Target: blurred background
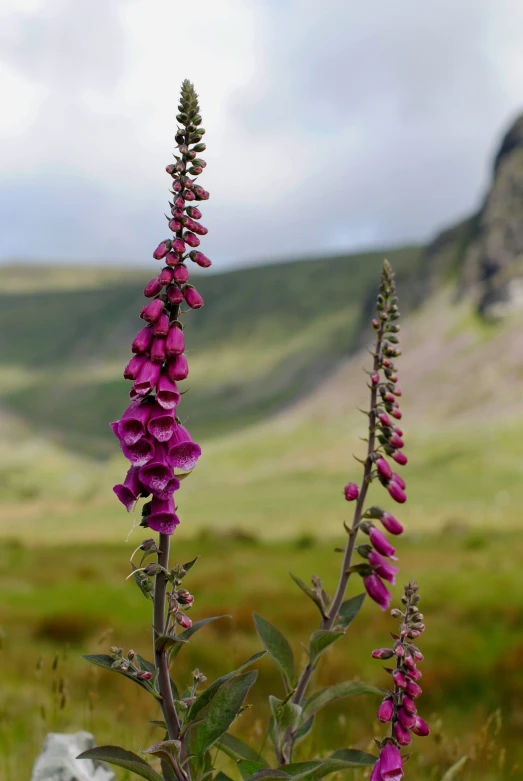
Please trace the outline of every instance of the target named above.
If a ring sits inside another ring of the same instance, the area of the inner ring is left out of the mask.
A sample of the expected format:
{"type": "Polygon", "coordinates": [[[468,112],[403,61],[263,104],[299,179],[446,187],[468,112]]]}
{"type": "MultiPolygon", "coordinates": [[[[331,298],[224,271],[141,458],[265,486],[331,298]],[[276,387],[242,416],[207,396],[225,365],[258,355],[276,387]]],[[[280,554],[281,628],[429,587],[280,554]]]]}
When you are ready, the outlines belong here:
{"type": "MultiPolygon", "coordinates": [[[[177,658],[182,682],[197,665],[211,679],[259,648],[250,614],[254,608],[288,632],[297,654],[316,618],[288,576],[289,569],[306,581],[314,572],[334,587],[347,509],[340,489],[360,474],[353,455],[362,456],[367,392],[362,368],[369,365],[370,323],[382,261],[386,256],[395,268],[403,318],[400,374],[407,445],[409,502],[397,513],[408,530],[399,542],[401,581],[418,578],[426,620],[423,713],[434,727],[431,738],[416,743],[408,772],[419,779],[439,779],[465,755],[461,769],[445,779],[523,778],[523,557],[523,336],[523,6],[516,0],[413,2],[314,0],[202,0],[194,6],[170,0],[4,0],[0,10],[0,538],[0,663],[0,779],[26,778],[46,732],[89,729],[100,743],[119,742],[135,751],[158,739],[155,708],[125,683],[80,661],[80,653],[105,652],[112,643],[149,654],[149,605],[126,578],[129,557],[143,537],[111,492],[126,468],[108,424],[122,413],[129,388],[121,376],[139,321],[143,285],[161,268],[151,252],[166,235],[165,217],[179,84],[190,77],[199,92],[208,149],[202,183],[212,194],[201,210],[209,233],[201,243],[214,266],[196,278],[206,306],[189,317],[186,334],[191,372],[179,412],[205,454],[179,495],[181,524],[173,540],[176,561],[203,556],[187,584],[196,597],[195,617],[230,612],[234,619],[214,624],[177,658]]],[[[386,687],[385,675],[369,655],[393,627],[390,618],[369,603],[351,629],[352,639],[333,648],[317,678],[318,686],[357,676],[386,687]]],[[[374,720],[375,702],[363,699],[330,707],[316,728],[309,752],[352,746],[364,748],[383,731],[374,720]]],[[[263,662],[253,702],[281,692],[276,674],[263,662]]],[[[234,729],[262,745],[262,728],[249,710],[234,729]]]]}

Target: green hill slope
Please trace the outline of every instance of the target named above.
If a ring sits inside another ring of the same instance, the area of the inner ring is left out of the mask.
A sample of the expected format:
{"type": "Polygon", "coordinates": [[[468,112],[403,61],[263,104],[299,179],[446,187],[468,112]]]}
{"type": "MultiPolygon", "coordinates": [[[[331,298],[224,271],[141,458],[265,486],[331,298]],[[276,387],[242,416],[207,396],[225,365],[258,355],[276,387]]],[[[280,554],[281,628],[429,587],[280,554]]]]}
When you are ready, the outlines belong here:
{"type": "MultiPolygon", "coordinates": [[[[219,274],[201,275],[197,284],[207,303],[202,310],[188,315],[187,341],[191,372],[181,411],[198,435],[211,436],[237,429],[273,413],[320,384],[339,362],[361,346],[361,321],[374,294],[384,252],[283,263],[219,274]]],[[[0,296],[0,403],[6,412],[14,413],[38,432],[45,432],[72,449],[99,457],[114,450],[108,422],[118,416],[125,405],[129,386],[122,378],[122,369],[129,357],[131,340],[141,325],[138,315],[143,301],[142,287],[159,264],[152,261],[150,272],[95,270],[11,268],[3,269],[3,291],[0,296]]],[[[416,304],[421,268],[421,248],[409,247],[387,253],[396,269],[406,303],[416,304]]]]}

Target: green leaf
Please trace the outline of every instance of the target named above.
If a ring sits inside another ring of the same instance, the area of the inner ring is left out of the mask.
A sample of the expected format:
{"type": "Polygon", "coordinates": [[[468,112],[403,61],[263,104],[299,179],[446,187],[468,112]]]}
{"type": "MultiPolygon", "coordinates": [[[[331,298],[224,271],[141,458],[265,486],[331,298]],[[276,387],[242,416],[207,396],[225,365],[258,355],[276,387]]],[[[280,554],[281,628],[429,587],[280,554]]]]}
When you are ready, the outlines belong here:
{"type": "Polygon", "coordinates": [[[219,771],[214,778],[213,781],[232,781],[232,779],[224,773],[221,771],[219,771]]]}
{"type": "MultiPolygon", "coordinates": [[[[143,681],[129,673],[112,667],[114,660],[110,655],[102,654],[95,654],[93,655],[84,655],[82,658],[94,665],[123,676],[127,679],[135,683],[145,690],[158,700],[160,696],[152,689],[150,681],[143,681]]],[[[154,666],[148,671],[154,671],[154,666]]]]}
{"type": "Polygon", "coordinates": [[[227,731],[239,713],[246,697],[257,677],[257,670],[231,677],[220,686],[208,704],[200,712],[200,719],[190,732],[189,753],[201,756],[227,731]]]}
{"type": "Polygon", "coordinates": [[[296,731],[294,735],[294,745],[296,745],[308,735],[311,730],[313,726],[314,720],[314,716],[310,716],[296,731]]]}
{"type": "Polygon", "coordinates": [[[177,636],[163,635],[158,636],[155,642],[155,647],[156,651],[160,652],[171,648],[179,644],[183,644],[189,642],[186,640],[181,638],[181,634],[177,636]]]}
{"type": "Polygon", "coordinates": [[[318,630],[313,633],[311,637],[309,650],[310,662],[315,663],[328,647],[339,640],[344,636],[344,632],[340,631],[324,630],[318,630]]]}
{"type": "Polygon", "coordinates": [[[246,744],[238,738],[226,732],[220,739],[218,743],[218,748],[220,749],[232,759],[239,759],[257,762],[261,762],[263,767],[267,766],[263,759],[258,752],[246,744]]]}
{"type": "Polygon", "coordinates": [[[216,679],[211,685],[201,693],[190,709],[187,716],[187,722],[192,721],[195,717],[211,700],[215,695],[218,689],[230,678],[238,675],[259,659],[265,655],[266,651],[262,651],[256,653],[252,656],[242,665],[237,669],[216,679]]]}
{"type": "Polygon", "coordinates": [[[133,579],[146,599],[153,600],[152,592],[146,590],[143,584],[148,582],[148,579],[143,577],[142,573],[135,572],[133,575],[133,579]]]}
{"type": "Polygon", "coordinates": [[[295,678],[295,672],[293,652],[287,640],[282,633],[265,619],[256,613],[253,615],[257,632],[270,657],[281,671],[288,689],[292,689],[295,678]]]}
{"type": "Polygon", "coordinates": [[[377,760],[377,757],[362,751],[354,749],[339,749],[330,756],[331,760],[341,761],[350,764],[362,766],[374,765],[377,760]]]}
{"type": "Polygon", "coordinates": [[[278,769],[265,769],[258,771],[251,776],[248,781],[277,781],[285,779],[289,779],[292,777],[287,773],[278,769]]]}
{"type": "MultiPolygon", "coordinates": [[[[332,773],[337,773],[357,767],[366,767],[375,765],[377,757],[361,751],[351,749],[338,751],[331,757],[317,762],[315,768],[312,768],[307,772],[302,773],[307,777],[307,781],[317,781],[332,773]],[[344,755],[345,759],[340,758],[344,755]]],[[[291,766],[283,766],[287,770],[291,766]]],[[[308,763],[296,763],[299,765],[308,763]]]]}
{"type": "Polygon", "coordinates": [[[314,603],[318,608],[323,618],[325,617],[325,612],[321,600],[317,594],[306,584],[299,578],[291,573],[289,573],[291,577],[298,586],[314,603]]]}
{"type": "Polygon", "coordinates": [[[284,765],[280,768],[294,778],[309,776],[314,771],[322,765],[321,760],[314,760],[312,761],[306,761],[284,765]]]}
{"type": "Polygon", "coordinates": [[[347,697],[362,694],[375,694],[384,695],[380,689],[360,681],[348,681],[339,683],[314,693],[307,701],[303,709],[303,718],[305,719],[332,702],[347,697]]]}
{"type": "Polygon", "coordinates": [[[355,596],[343,602],[340,608],[338,617],[336,623],[340,624],[345,629],[347,629],[359,612],[363,604],[366,594],[364,593],[355,596]]]}
{"type": "Polygon", "coordinates": [[[229,616],[215,616],[202,619],[192,624],[192,626],[182,632],[177,636],[180,642],[180,644],[173,647],[171,654],[172,657],[176,657],[181,649],[183,643],[188,641],[191,637],[203,627],[212,622],[229,616]]]}
{"type": "Polygon", "coordinates": [[[254,761],[250,760],[240,760],[237,764],[241,775],[244,780],[245,781],[257,772],[263,770],[267,768],[267,765],[263,762],[254,761]]]}
{"type": "MultiPolygon", "coordinates": [[[[194,559],[187,563],[183,564],[183,568],[185,569],[186,573],[195,565],[199,557],[200,556],[196,556],[194,559]]],[[[189,476],[190,472],[189,472],[187,473],[186,473],[182,476],[178,476],[178,479],[184,479],[184,478],[189,476]]]]}
{"type": "Polygon", "coordinates": [[[288,729],[294,729],[298,723],[302,712],[302,707],[289,701],[285,702],[271,695],[270,694],[269,700],[271,711],[281,733],[285,732],[288,729]]]}
{"type": "Polygon", "coordinates": [[[123,768],[132,772],[150,781],[164,781],[161,775],[154,771],[148,763],[136,754],[116,746],[109,745],[92,748],[78,755],[77,759],[89,759],[97,761],[104,761],[123,768]]]}

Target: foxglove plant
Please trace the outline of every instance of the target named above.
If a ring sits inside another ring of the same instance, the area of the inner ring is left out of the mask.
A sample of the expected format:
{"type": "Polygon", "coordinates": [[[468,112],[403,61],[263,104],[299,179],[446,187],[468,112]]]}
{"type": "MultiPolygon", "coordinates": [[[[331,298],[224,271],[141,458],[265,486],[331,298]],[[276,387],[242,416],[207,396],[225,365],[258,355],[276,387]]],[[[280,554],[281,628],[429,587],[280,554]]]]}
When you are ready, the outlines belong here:
{"type": "Polygon", "coordinates": [[[132,381],[131,402],[119,420],[111,424],[130,466],[124,481],[113,490],[129,512],[142,497],[141,526],[158,533],[158,539],[146,538],[131,557],[132,575],[144,596],[153,601],[153,661],[115,646],[108,653],[85,657],[88,661],[126,677],[147,691],[158,703],[163,718],[156,723],[164,730],[164,739],[142,752],[159,759],[161,774],[140,756],[116,746],[102,746],[80,754],[82,759],[105,760],[152,781],[231,781],[222,771],[216,772],[210,750],[215,747],[236,761],[244,781],[310,776],[312,781],[338,771],[361,766],[373,767],[373,779],[393,781],[402,777],[404,763],[398,748],[410,741],[410,731],[421,735],[428,729],[412,708],[417,689],[419,651],[411,644],[421,630],[415,585],[410,584],[404,598],[405,612],[394,611],[403,621],[393,649],[374,652],[380,658],[397,658],[397,668],[391,672],[394,684],[379,710],[378,719],[392,721],[392,734],[380,744],[380,757],[354,749],[340,749],[329,757],[293,764],[293,749],[311,732],[317,712],[334,700],[362,693],[384,694],[381,690],[360,681],[347,681],[310,694],[308,688],[320,659],[329,646],[341,639],[361,608],[366,593],[384,610],[392,601],[386,583],[394,584],[397,572],[395,548],[374,522],[378,521],[389,534],[400,535],[403,527],[390,513],[376,506],[365,507],[369,485],[377,480],[396,503],[406,502],[405,483],[392,469],[389,458],[402,466],[407,460],[403,452],[403,434],[395,422],[401,418],[396,371],[392,360],[398,356],[399,313],[391,267],[385,261],[377,303],[376,338],[369,380],[370,398],[367,450],[360,483],[348,482],[343,491],[346,501],[355,505],[351,524],[345,524],[347,538],[337,589],[331,600],[318,577],[312,578],[312,588],[293,575],[294,581],[320,610],[320,627],[310,637],[307,662],[297,676],[292,649],[282,633],[260,615],[253,616],[263,648],[238,669],[224,675],[202,690],[207,678],[196,669],[189,686],[180,691],[170,675],[174,660],[195,632],[217,617],[192,622],[188,615],[195,598],[184,586],[184,579],[197,560],[172,566],[169,561],[170,538],[180,521],[174,496],[202,453],[176,414],[181,397],[177,384],[188,376],[182,320],[184,303],[193,310],[203,306],[203,298],[189,282],[188,260],[207,268],[211,262],[196,248],[207,231],[198,221],[202,215],[194,203],[208,198],[208,193],[196,182],[206,165],[198,155],[205,150],[197,97],[190,81],[182,85],[175,163],[168,166],[173,196],[169,226],[174,238],[162,240],[152,255],[166,264],[147,285],[144,292],[149,301],[140,312],[145,324],[132,342],[132,356],[123,375],[132,381]],[[268,730],[275,755],[272,760],[228,733],[257,677],[256,671],[245,671],[267,652],[282,674],[285,697],[269,696],[271,716],[268,730]],[[365,591],[346,600],[347,586],[352,575],[362,576],[365,591]],[[357,544],[360,533],[367,535],[370,542],[357,544]],[[355,552],[363,559],[353,563],[355,552]]]}

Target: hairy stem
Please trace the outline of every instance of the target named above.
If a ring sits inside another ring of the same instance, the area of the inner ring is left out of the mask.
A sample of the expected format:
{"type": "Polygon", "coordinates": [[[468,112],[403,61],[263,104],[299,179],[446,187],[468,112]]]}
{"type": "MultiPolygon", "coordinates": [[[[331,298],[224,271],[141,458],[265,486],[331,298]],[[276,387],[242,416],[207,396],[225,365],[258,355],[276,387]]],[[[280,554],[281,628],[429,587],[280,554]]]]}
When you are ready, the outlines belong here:
{"type": "MultiPolygon", "coordinates": [[[[330,630],[334,626],[344,599],[350,575],[350,569],[358,532],[358,527],[361,521],[368,488],[371,482],[371,475],[373,463],[372,457],[375,447],[377,387],[371,384],[369,420],[369,430],[367,454],[362,481],[357,502],[355,507],[352,525],[348,534],[338,585],[328,615],[322,620],[321,629],[330,630]]],[[[316,665],[308,663],[302,672],[292,699],[293,703],[301,706],[316,665]]],[[[381,352],[381,347],[386,323],[382,321],[379,327],[373,361],[373,373],[379,370],[381,352]]],[[[284,741],[282,754],[283,762],[279,761],[280,765],[291,761],[294,739],[292,731],[288,730],[284,741]]]]}

